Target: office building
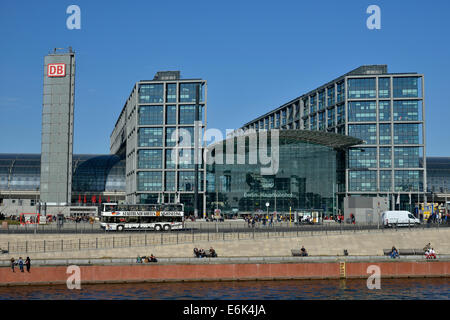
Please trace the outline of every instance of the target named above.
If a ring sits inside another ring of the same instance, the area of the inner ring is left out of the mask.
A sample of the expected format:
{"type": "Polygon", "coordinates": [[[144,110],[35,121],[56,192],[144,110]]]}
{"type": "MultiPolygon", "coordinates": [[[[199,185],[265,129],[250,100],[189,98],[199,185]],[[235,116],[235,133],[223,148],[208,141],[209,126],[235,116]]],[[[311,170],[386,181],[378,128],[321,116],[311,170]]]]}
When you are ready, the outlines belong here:
{"type": "Polygon", "coordinates": [[[362,66],[296,98],[269,112],[243,125],[243,130],[254,129],[296,129],[337,133],[361,139],[364,142],[348,149],[345,177],[345,184],[338,192],[339,197],[358,196],[379,196],[389,198],[391,207],[397,202],[397,197],[400,197],[400,207],[409,206],[409,195],[412,194],[412,201],[416,202],[419,196],[422,202],[426,193],[427,167],[426,161],[419,161],[426,158],[424,76],[413,72],[397,73],[388,73],[386,65],[369,65],[362,66]]]}
{"type": "MultiPolygon", "coordinates": [[[[195,144],[195,121],[199,123],[199,137],[203,136],[203,131],[206,125],[206,107],[207,85],[206,81],[201,79],[181,79],[179,71],[157,72],[153,80],[142,80],[135,84],[130,95],[123,108],[111,135],[110,152],[126,158],[126,202],[131,203],[150,203],[179,201],[185,204],[186,214],[194,214],[195,184],[195,178],[194,148],[202,153],[204,147],[202,143],[195,144]],[[197,87],[199,92],[197,105],[197,87]]],[[[198,213],[204,212],[205,204],[205,167],[203,163],[198,165],[198,213]]]]}

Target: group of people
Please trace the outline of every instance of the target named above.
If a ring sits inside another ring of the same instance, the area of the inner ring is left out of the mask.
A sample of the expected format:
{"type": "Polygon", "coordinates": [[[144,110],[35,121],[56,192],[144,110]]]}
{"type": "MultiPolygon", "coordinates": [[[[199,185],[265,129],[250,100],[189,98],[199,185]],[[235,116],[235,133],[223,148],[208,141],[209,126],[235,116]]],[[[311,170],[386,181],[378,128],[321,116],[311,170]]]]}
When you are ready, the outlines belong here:
{"type": "Polygon", "coordinates": [[[429,243],[423,248],[426,259],[435,259],[437,258],[435,250],[431,247],[431,243],[429,243]]]}
{"type": "Polygon", "coordinates": [[[143,263],[143,262],[147,263],[154,262],[158,262],[157,258],[156,258],[152,253],[149,257],[145,256],[142,257],[138,256],[136,262],[139,263],[143,263]]]}
{"type": "Polygon", "coordinates": [[[213,248],[214,247],[210,247],[209,251],[207,252],[203,249],[202,248],[198,249],[199,248],[194,248],[194,254],[197,258],[210,257],[217,257],[217,253],[216,252],[213,248]]]}
{"type": "Polygon", "coordinates": [[[23,257],[19,257],[19,260],[17,261],[16,262],[14,258],[11,258],[11,268],[14,273],[15,271],[15,266],[17,266],[18,265],[21,272],[24,272],[24,265],[26,266],[27,272],[30,272],[31,266],[31,260],[28,256],[25,261],[25,263],[22,258],[23,257]]]}

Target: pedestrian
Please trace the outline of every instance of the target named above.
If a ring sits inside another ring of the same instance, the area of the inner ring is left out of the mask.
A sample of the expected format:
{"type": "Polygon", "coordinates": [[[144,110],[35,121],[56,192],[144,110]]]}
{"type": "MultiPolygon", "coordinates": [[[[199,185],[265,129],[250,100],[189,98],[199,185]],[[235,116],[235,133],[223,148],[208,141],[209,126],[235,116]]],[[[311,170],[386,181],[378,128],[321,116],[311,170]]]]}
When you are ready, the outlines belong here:
{"type": "Polygon", "coordinates": [[[19,257],[18,264],[21,272],[24,272],[24,263],[21,257],[19,257]]]}
{"type": "Polygon", "coordinates": [[[15,272],[15,268],[14,270],[16,263],[14,258],[11,258],[10,262],[11,260],[11,268],[13,272],[15,272]]]}
{"type": "Polygon", "coordinates": [[[31,265],[31,261],[29,257],[27,257],[25,263],[27,271],[28,272],[30,272],[31,265]]]}

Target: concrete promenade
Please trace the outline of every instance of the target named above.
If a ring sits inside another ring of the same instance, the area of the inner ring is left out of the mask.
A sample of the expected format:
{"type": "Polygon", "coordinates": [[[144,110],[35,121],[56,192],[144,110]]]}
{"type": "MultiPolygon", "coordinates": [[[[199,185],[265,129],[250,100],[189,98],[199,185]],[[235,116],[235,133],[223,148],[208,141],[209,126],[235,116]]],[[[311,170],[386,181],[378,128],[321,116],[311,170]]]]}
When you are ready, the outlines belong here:
{"type": "Polygon", "coordinates": [[[206,238],[206,234],[186,235],[185,242],[181,241],[175,242],[176,234],[165,234],[151,233],[147,234],[147,244],[142,241],[144,235],[129,235],[115,234],[113,242],[118,246],[113,248],[110,244],[113,235],[85,235],[81,238],[73,235],[14,235],[0,235],[0,245],[3,249],[6,241],[28,241],[35,243],[40,243],[47,239],[47,241],[70,241],[75,247],[70,250],[47,252],[27,252],[25,247],[20,247],[24,250],[0,255],[0,261],[8,261],[12,257],[16,258],[30,256],[31,260],[42,259],[67,259],[72,258],[81,259],[104,258],[134,258],[138,256],[147,256],[153,253],[157,258],[186,258],[193,257],[193,247],[209,249],[212,245],[220,257],[291,257],[291,249],[299,249],[303,244],[311,256],[342,256],[344,248],[348,250],[349,255],[370,256],[383,256],[383,249],[388,249],[394,246],[398,249],[413,249],[422,248],[430,242],[438,254],[450,254],[450,229],[444,228],[442,229],[428,229],[368,230],[356,232],[320,232],[292,233],[266,236],[263,232],[257,238],[253,238],[250,232],[247,237],[236,234],[229,234],[213,233],[206,238]],[[103,239],[104,243],[109,243],[109,247],[83,250],[81,246],[82,241],[90,241],[93,245],[96,239],[103,239]],[[171,241],[161,241],[161,237],[171,237],[164,240],[171,239],[171,241]]]}

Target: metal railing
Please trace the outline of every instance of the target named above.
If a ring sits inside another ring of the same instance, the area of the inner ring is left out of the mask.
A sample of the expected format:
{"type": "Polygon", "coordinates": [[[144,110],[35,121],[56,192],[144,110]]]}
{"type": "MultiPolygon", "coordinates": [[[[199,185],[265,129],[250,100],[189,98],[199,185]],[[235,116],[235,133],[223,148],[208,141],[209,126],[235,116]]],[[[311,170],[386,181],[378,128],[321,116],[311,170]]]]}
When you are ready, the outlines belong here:
{"type": "Polygon", "coordinates": [[[168,245],[216,241],[252,240],[303,236],[312,235],[334,234],[364,232],[396,232],[400,230],[410,231],[417,230],[427,230],[432,227],[439,228],[439,226],[421,225],[417,227],[409,226],[401,228],[393,228],[387,229],[369,224],[365,225],[360,224],[350,225],[345,224],[327,225],[297,225],[287,226],[282,224],[271,226],[261,226],[249,227],[245,224],[220,222],[207,225],[201,224],[188,230],[167,232],[109,232],[94,238],[93,235],[72,239],[10,241],[0,240],[0,248],[11,253],[30,253],[63,252],[89,250],[100,250],[121,248],[142,247],[160,245],[168,245]]]}

